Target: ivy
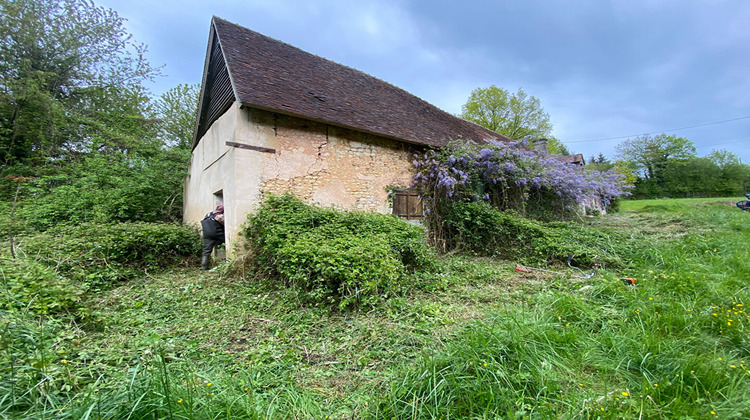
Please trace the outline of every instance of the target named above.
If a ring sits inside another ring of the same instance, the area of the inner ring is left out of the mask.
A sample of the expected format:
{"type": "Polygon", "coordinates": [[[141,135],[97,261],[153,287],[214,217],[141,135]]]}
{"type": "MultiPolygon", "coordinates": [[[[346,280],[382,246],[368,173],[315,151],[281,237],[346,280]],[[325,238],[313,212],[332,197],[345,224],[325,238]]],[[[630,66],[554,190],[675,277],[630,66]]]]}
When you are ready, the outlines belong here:
{"type": "Polygon", "coordinates": [[[247,238],[257,271],[284,285],[294,287],[303,292],[303,298],[315,304],[336,304],[341,309],[369,306],[401,292],[402,288],[410,286],[408,273],[433,269],[435,262],[422,228],[402,221],[393,216],[366,212],[344,211],[307,205],[290,194],[282,196],[270,196],[249,219],[244,233],[247,238]]]}

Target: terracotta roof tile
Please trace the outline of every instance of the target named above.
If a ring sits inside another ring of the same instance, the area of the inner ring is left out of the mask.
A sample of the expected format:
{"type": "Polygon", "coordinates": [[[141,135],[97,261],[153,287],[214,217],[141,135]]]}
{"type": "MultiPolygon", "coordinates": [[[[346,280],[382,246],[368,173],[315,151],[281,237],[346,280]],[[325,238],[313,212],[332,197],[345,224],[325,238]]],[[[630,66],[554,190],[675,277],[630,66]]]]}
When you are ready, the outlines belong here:
{"type": "Polygon", "coordinates": [[[555,158],[563,162],[577,165],[582,166],[586,165],[585,164],[585,160],[583,156],[583,154],[576,154],[572,155],[565,156],[561,155],[554,155],[555,158]]]}
{"type": "Polygon", "coordinates": [[[450,114],[401,89],[355,69],[328,60],[214,16],[213,26],[225,59],[236,98],[243,106],[258,108],[314,120],[413,143],[431,146],[444,146],[449,141],[461,138],[480,142],[493,138],[504,141],[509,139],[483,127],[450,114]]]}

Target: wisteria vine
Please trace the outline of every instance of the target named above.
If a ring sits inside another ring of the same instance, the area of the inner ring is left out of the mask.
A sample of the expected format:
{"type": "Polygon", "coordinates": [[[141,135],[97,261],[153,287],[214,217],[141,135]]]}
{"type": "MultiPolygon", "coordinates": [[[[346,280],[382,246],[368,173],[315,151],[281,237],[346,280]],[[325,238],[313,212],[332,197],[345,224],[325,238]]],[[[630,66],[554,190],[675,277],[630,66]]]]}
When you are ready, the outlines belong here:
{"type": "Polygon", "coordinates": [[[534,151],[526,140],[507,144],[493,142],[489,144],[453,143],[448,147],[439,151],[433,150],[414,156],[413,164],[417,170],[413,186],[425,191],[424,196],[428,211],[436,212],[441,204],[458,201],[487,201],[500,210],[513,209],[533,217],[543,214],[571,212],[583,205],[597,201],[606,206],[615,198],[629,194],[622,175],[612,171],[602,172],[567,163],[552,155],[543,155],[534,151]]]}

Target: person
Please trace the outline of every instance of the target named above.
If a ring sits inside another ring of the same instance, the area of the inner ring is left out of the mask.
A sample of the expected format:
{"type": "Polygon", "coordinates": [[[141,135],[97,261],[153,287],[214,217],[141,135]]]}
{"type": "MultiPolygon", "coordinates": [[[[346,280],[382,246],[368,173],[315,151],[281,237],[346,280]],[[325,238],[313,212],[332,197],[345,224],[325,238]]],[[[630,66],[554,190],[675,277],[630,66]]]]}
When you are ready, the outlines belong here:
{"type": "Polygon", "coordinates": [[[214,249],[225,242],[224,231],[224,205],[218,205],[214,211],[208,213],[201,222],[201,224],[203,235],[203,244],[202,261],[201,270],[209,270],[211,263],[211,255],[214,249]]]}

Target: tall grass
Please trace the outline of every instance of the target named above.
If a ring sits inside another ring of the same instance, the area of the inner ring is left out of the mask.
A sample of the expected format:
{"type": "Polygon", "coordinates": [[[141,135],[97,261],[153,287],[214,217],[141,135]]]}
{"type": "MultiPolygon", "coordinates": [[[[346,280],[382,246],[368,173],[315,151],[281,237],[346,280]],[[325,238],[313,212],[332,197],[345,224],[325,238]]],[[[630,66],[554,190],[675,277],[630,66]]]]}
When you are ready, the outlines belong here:
{"type": "Polygon", "coordinates": [[[750,236],[750,217],[728,207],[713,207],[696,210],[672,203],[673,209],[692,222],[705,223],[711,234],[688,234],[677,240],[643,245],[633,258],[636,287],[620,282],[618,273],[608,273],[591,284],[555,288],[533,296],[523,305],[510,305],[486,319],[468,326],[446,349],[428,353],[418,365],[406,368],[378,405],[375,417],[391,418],[592,418],[671,418],[750,417],[750,344],[748,335],[750,320],[743,309],[750,301],[750,253],[747,241],[750,236]]]}
{"type": "MultiPolygon", "coordinates": [[[[272,295],[262,285],[234,279],[215,280],[168,277],[162,283],[182,282],[179,286],[151,290],[153,279],[104,293],[108,315],[100,312],[37,314],[14,303],[3,306],[0,315],[0,419],[286,419],[365,418],[382,419],[569,418],[750,418],[750,322],[745,309],[750,302],[750,246],[750,214],[728,206],[665,203],[666,208],[641,206],[597,221],[619,240],[627,240],[627,271],[601,271],[601,275],[587,280],[548,275],[508,292],[498,304],[498,288],[510,287],[513,262],[492,262],[488,259],[447,258],[433,280],[436,286],[389,301],[366,312],[341,314],[274,303],[272,295]],[[215,342],[203,344],[177,319],[190,316],[208,330],[219,324],[208,316],[215,312],[226,319],[221,326],[262,324],[244,335],[256,348],[246,354],[220,348],[222,328],[198,336],[215,342]],[[311,317],[329,316],[325,323],[341,322],[336,328],[326,329],[311,317]],[[286,311],[274,315],[290,322],[270,324],[266,311],[286,311]],[[143,328],[141,332],[123,336],[119,328],[143,328]],[[340,353],[333,359],[320,348],[327,346],[340,353]],[[634,287],[619,280],[625,276],[638,278],[634,287]],[[470,298],[451,307],[458,292],[470,298]],[[457,311],[474,311],[462,319],[457,311]],[[345,383],[335,376],[355,378],[345,383]],[[293,340],[273,341],[289,335],[293,340]]],[[[9,300],[10,288],[0,293],[9,300]]],[[[292,295],[280,293],[280,301],[292,295]]]]}

